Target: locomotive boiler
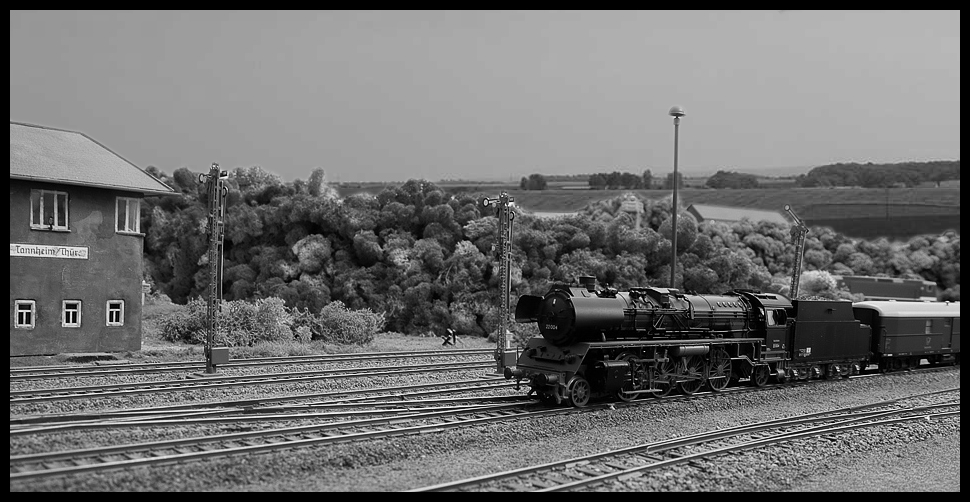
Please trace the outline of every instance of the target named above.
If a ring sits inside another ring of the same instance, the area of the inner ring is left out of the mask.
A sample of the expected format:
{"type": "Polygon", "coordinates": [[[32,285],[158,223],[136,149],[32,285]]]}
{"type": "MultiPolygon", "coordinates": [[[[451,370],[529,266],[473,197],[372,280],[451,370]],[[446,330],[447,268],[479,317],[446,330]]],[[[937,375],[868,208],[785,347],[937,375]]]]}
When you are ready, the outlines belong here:
{"type": "Polygon", "coordinates": [[[763,387],[772,377],[781,382],[790,378],[845,377],[863,370],[869,359],[870,328],[854,318],[851,301],[790,300],[782,295],[749,290],[733,290],[720,295],[687,294],[671,288],[639,287],[622,292],[612,288],[597,289],[594,277],[582,276],[578,285],[554,284],[544,296],[526,295],[519,298],[515,312],[515,321],[536,323],[541,336],[530,340],[518,359],[514,370],[506,367],[505,377],[526,385],[544,401],[583,406],[592,398],[606,396],[628,401],[644,395],[664,396],[676,390],[689,395],[706,386],[716,392],[743,380],[763,387]]]}
{"type": "Polygon", "coordinates": [[[600,341],[626,339],[657,338],[745,337],[749,335],[756,320],[747,299],[736,293],[703,296],[679,294],[678,290],[652,287],[634,288],[624,293],[611,288],[599,290],[595,287],[595,277],[583,276],[579,278],[580,286],[554,285],[545,296],[523,295],[516,306],[515,316],[517,322],[537,322],[539,330],[544,338],[555,345],[562,346],[582,341],[600,341]]]}

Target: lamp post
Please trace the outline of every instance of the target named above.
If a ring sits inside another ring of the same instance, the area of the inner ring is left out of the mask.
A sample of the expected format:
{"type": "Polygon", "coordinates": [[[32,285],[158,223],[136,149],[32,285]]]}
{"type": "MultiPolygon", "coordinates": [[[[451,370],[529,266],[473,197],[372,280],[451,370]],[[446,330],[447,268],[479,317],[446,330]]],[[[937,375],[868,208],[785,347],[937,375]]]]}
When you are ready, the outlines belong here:
{"type": "Polygon", "coordinates": [[[674,138],[674,160],[673,183],[672,230],[672,251],[670,281],[670,288],[674,288],[675,284],[677,245],[677,209],[678,197],[677,199],[678,183],[677,169],[678,167],[678,139],[680,118],[686,114],[681,106],[674,106],[669,111],[669,115],[673,116],[674,129],[675,133],[674,138]]]}

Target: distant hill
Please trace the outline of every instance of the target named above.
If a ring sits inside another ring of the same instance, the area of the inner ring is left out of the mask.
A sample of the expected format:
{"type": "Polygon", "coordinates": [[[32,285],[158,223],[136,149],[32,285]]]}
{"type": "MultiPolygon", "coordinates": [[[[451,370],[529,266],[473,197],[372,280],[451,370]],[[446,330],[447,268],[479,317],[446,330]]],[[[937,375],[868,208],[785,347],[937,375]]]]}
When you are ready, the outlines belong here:
{"type": "MultiPolygon", "coordinates": [[[[730,171],[772,178],[785,177],[793,177],[806,174],[816,166],[798,166],[776,167],[748,168],[725,166],[710,168],[689,168],[679,167],[677,171],[687,178],[705,179],[720,170],[730,171]]],[[[491,177],[485,176],[475,179],[441,180],[439,182],[449,184],[454,183],[468,184],[473,183],[518,183],[522,176],[528,176],[531,172],[519,176],[512,180],[508,177],[491,177]]],[[[585,183],[591,174],[570,174],[540,173],[550,182],[563,182],[580,180],[585,183]]],[[[655,178],[665,176],[674,170],[671,166],[649,167],[655,178]]],[[[639,168],[627,168],[618,170],[640,174],[647,169],[639,168]]]]}

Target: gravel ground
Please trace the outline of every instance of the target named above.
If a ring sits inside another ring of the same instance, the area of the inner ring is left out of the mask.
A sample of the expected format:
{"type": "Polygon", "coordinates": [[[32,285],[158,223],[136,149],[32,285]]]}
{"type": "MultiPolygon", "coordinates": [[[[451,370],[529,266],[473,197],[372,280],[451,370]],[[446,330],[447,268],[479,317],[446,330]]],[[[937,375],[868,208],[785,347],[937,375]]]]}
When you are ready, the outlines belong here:
{"type": "MultiPolygon", "coordinates": [[[[302,449],[180,465],[145,468],[101,475],[80,475],[39,483],[11,483],[11,492],[32,491],[399,491],[603,451],[724,427],[868,403],[925,392],[959,387],[961,369],[957,367],[934,373],[903,373],[877,378],[817,382],[813,385],[681,402],[647,399],[641,406],[495,424],[417,436],[302,449]]],[[[878,491],[956,491],[960,489],[960,417],[940,421],[911,423],[886,429],[864,429],[837,439],[801,440],[769,449],[715,460],[702,468],[672,467],[621,483],[595,487],[594,491],[878,491]]],[[[68,433],[42,437],[45,444],[119,442],[118,435],[89,436],[68,433]]],[[[179,431],[168,429],[163,433],[149,430],[125,433],[148,441],[158,435],[180,435],[179,431]]],[[[192,436],[198,431],[181,431],[192,436]]]]}

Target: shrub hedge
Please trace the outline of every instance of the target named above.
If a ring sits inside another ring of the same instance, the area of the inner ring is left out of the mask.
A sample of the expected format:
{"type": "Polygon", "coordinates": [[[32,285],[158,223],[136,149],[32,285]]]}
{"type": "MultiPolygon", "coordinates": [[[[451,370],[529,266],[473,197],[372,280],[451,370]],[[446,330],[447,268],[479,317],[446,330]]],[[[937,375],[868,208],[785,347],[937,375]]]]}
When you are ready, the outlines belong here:
{"type": "MultiPolygon", "coordinates": [[[[368,309],[350,310],[341,301],[332,301],[317,314],[304,310],[287,308],[281,298],[269,297],[250,302],[242,300],[223,301],[219,321],[219,329],[213,341],[216,345],[234,347],[251,347],[261,342],[273,342],[296,341],[305,343],[315,339],[343,345],[364,345],[373,341],[374,336],[385,328],[384,314],[377,314],[368,309]]],[[[200,297],[195,297],[183,306],[175,306],[159,320],[160,335],[167,341],[194,344],[205,344],[207,303],[200,297]]]]}

